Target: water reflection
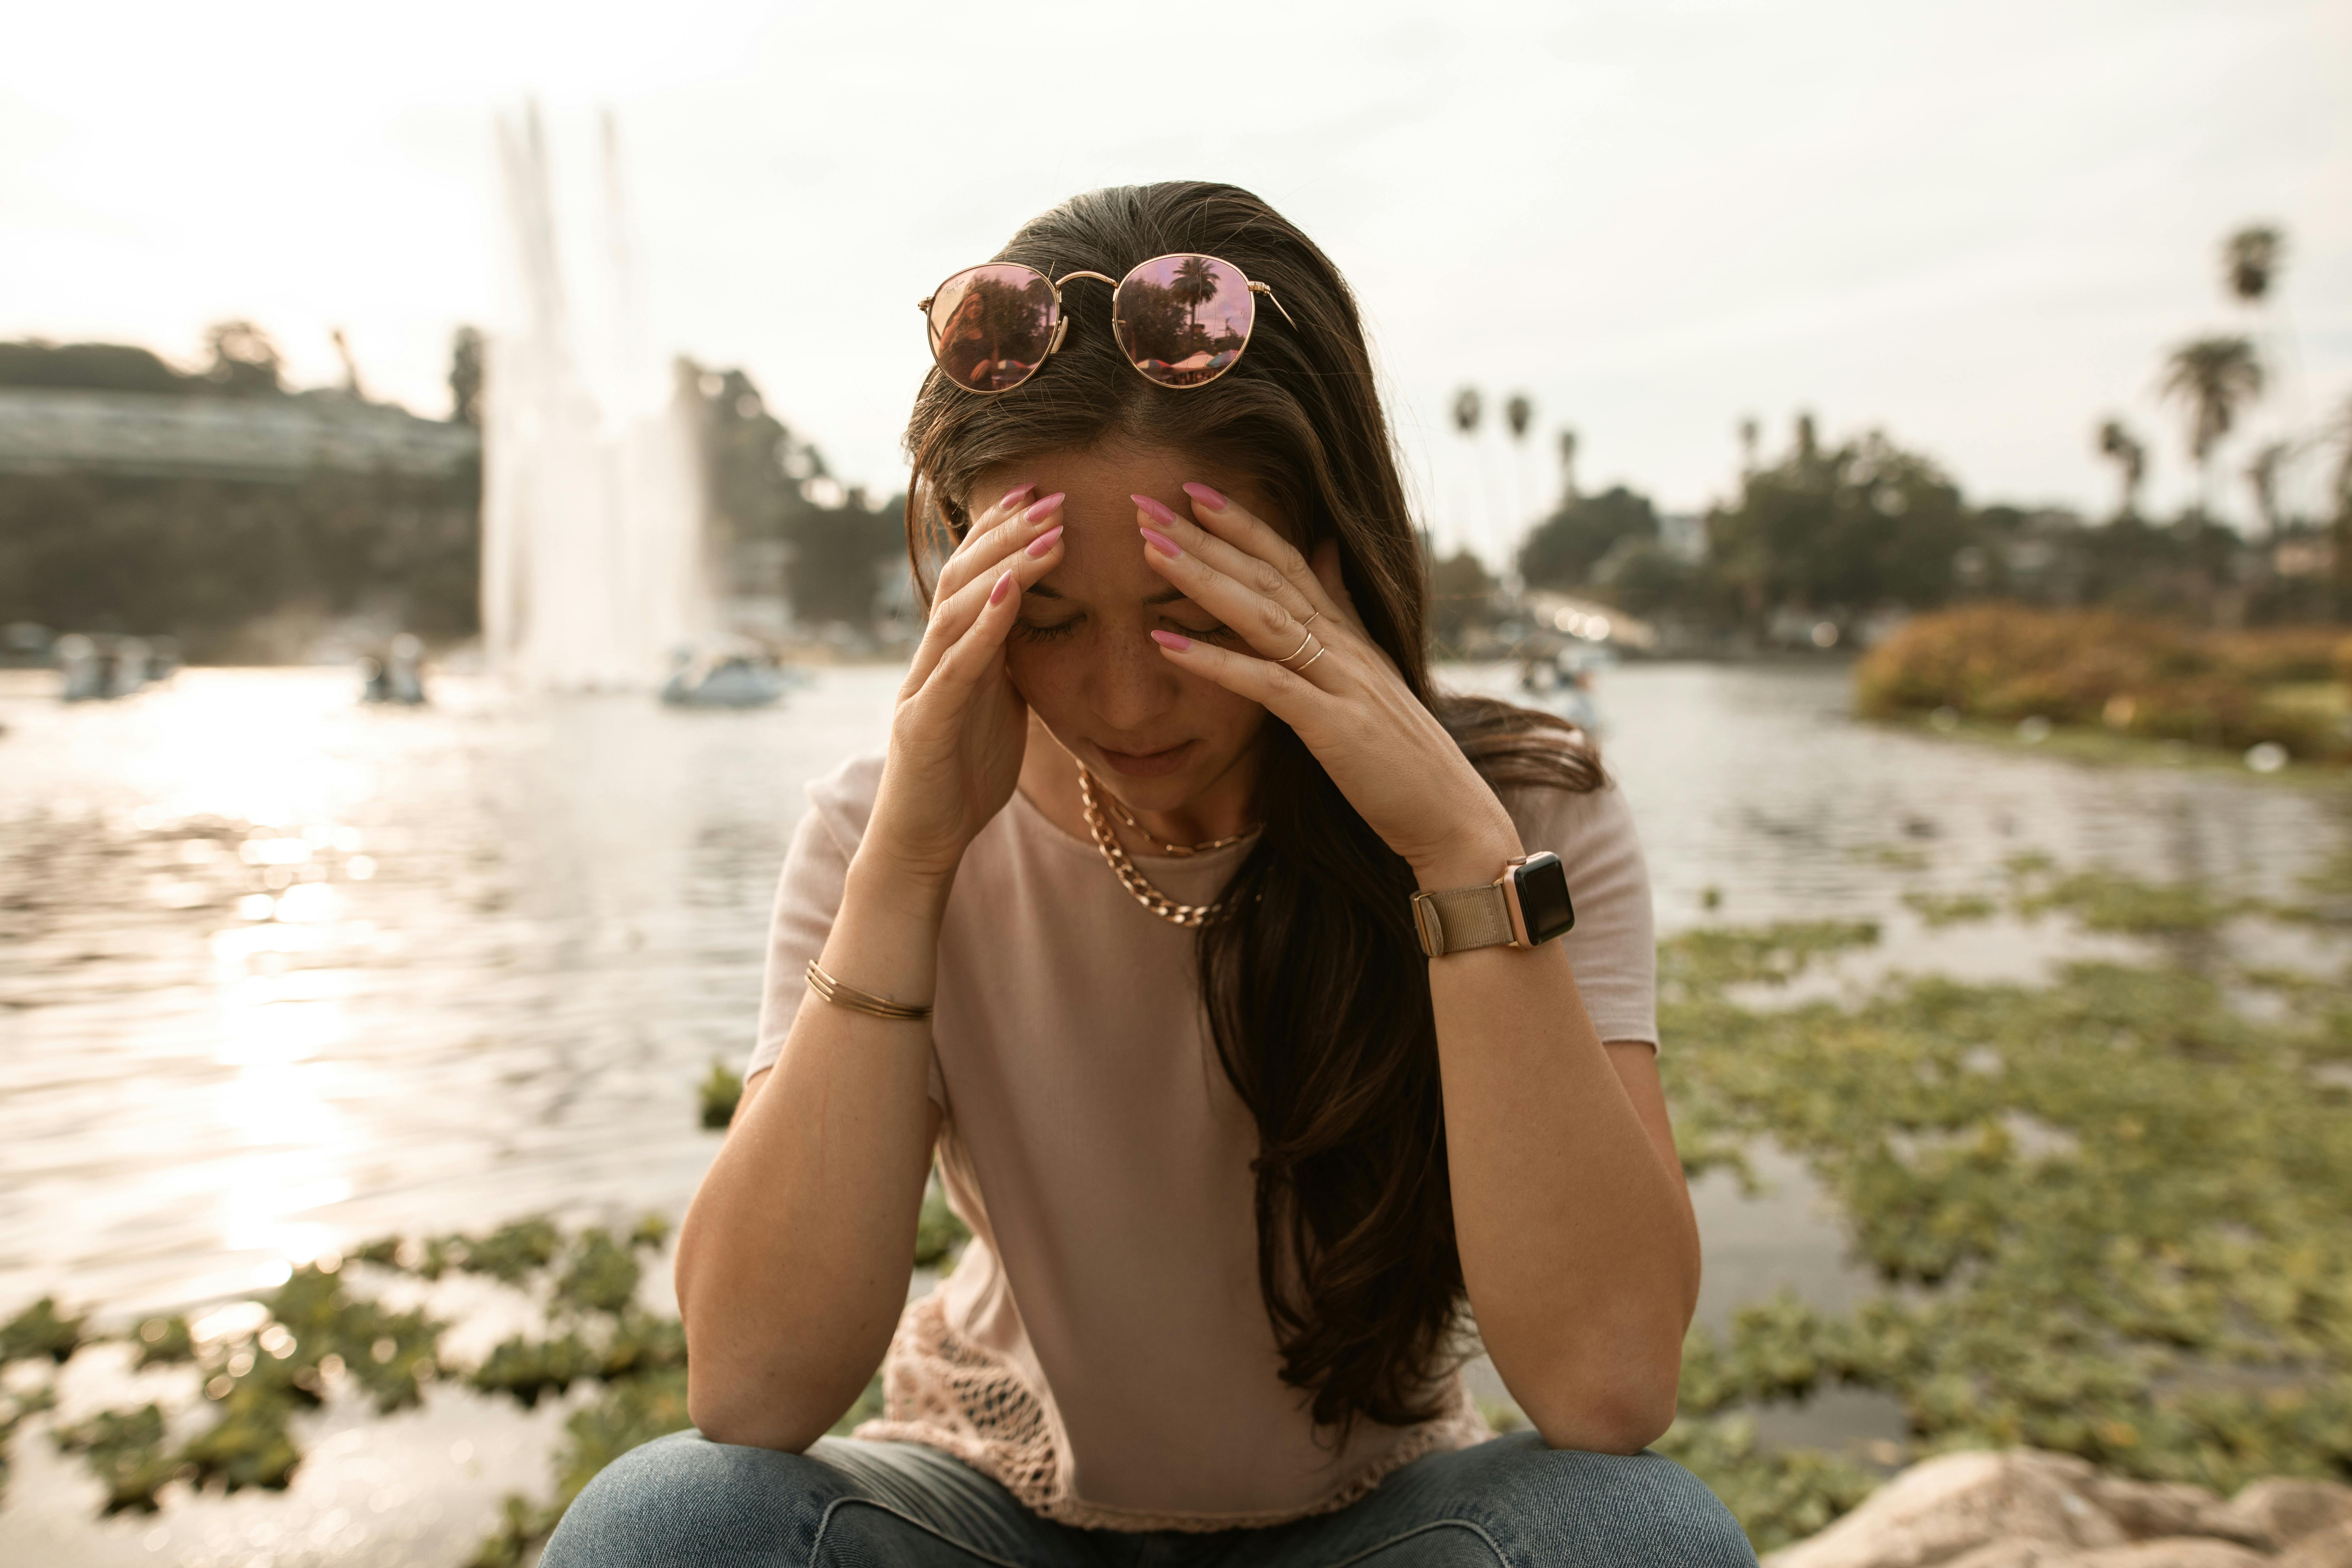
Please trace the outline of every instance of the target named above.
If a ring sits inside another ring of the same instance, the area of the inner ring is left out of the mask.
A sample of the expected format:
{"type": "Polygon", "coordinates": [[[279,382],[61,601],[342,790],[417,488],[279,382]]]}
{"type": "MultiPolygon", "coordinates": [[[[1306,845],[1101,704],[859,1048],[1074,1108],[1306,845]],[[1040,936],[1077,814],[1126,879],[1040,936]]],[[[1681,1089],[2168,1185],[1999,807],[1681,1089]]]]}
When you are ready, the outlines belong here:
{"type": "MultiPolygon", "coordinates": [[[[452,679],[425,710],[356,707],[343,672],[194,672],[124,703],[74,705],[0,686],[0,1302],[46,1292],[133,1311],[245,1292],[360,1236],[486,1223],[532,1210],[680,1209],[713,1148],[698,1126],[693,1088],[713,1057],[739,1060],[751,1035],[773,879],[808,778],[882,739],[897,670],[837,670],[773,710],[687,712],[633,698],[584,698],[516,704],[452,679]]],[[[1927,933],[1898,901],[1906,886],[1975,887],[2025,848],[2279,895],[2340,826],[2327,799],[2203,773],[2106,772],[1846,725],[1839,673],[1656,667],[1603,677],[1609,761],[1641,819],[1666,930],[1704,920],[1867,914],[1888,923],[1887,964],[2028,973],[2050,955],[2046,933],[2011,924],[1927,933]]],[[[1507,689],[1510,670],[1455,672],[1457,680],[1507,689]]]]}
{"type": "Polygon", "coordinates": [[[1202,255],[1175,255],[1156,258],[1136,268],[1120,283],[1115,298],[1117,339],[1129,361],[1149,378],[1166,385],[1191,386],[1216,378],[1238,358],[1253,330],[1255,302],[1245,278],[1229,265],[1202,255]]]}
{"type": "Polygon", "coordinates": [[[1020,384],[1034,373],[1051,347],[1059,313],[1051,286],[1042,275],[1022,265],[998,264],[968,269],[945,281],[932,298],[927,315],[932,352],[945,374],[972,391],[1000,391],[1020,384]]]}

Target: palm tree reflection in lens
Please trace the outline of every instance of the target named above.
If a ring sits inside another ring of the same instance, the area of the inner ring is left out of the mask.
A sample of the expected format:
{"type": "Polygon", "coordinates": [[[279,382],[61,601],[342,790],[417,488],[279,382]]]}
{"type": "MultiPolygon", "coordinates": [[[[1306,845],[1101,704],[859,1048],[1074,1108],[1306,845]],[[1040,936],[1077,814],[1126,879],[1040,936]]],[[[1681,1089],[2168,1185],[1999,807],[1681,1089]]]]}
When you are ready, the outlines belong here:
{"type": "Polygon", "coordinates": [[[1193,253],[1157,258],[1132,269],[1121,282],[1116,299],[1116,330],[1121,350],[1139,372],[1157,384],[1175,387],[1195,386],[1217,378],[1238,359],[1254,329],[1255,300],[1245,279],[1221,268],[1215,258],[1193,253]],[[1223,331],[1213,334],[1200,320],[1203,306],[1221,307],[1223,331]]]}

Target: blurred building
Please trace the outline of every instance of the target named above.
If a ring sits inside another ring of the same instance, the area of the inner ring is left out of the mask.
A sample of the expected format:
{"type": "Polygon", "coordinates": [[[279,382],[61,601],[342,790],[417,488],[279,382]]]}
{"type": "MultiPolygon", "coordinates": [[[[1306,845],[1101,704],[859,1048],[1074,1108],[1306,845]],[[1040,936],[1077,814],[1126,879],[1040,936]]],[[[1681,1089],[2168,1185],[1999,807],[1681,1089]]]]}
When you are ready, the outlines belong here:
{"type": "MultiPolygon", "coordinates": [[[[409,631],[443,642],[469,637],[477,626],[482,437],[470,419],[430,420],[362,395],[355,368],[342,388],[296,390],[285,386],[274,345],[251,323],[227,322],[211,330],[211,365],[185,371],[132,345],[0,342],[0,623],[33,623],[64,631],[173,637],[199,661],[278,661],[331,656],[336,647],[409,631]]],[[[461,413],[466,407],[463,343],[451,378],[461,413]]]]}
{"type": "Polygon", "coordinates": [[[47,474],[84,473],[155,479],[194,478],[251,482],[298,482],[318,473],[383,474],[445,479],[458,477],[480,458],[480,431],[469,425],[423,419],[392,405],[371,403],[341,392],[312,392],[271,398],[168,396],[145,393],[0,386],[0,473],[47,474]]]}

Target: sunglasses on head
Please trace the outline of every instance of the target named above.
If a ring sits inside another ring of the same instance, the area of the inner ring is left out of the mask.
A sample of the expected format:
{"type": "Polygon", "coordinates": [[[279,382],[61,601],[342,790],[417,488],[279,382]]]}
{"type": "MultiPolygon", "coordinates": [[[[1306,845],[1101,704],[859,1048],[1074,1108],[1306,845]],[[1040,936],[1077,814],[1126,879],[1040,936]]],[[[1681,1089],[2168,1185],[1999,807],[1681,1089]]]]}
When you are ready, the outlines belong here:
{"type": "Polygon", "coordinates": [[[1062,285],[1087,278],[1113,285],[1111,331],[1122,354],[1142,376],[1159,385],[1181,389],[1203,385],[1227,372],[1244,352],[1254,329],[1256,295],[1263,294],[1296,326],[1267,284],[1252,281],[1228,261],[1197,253],[1174,253],[1143,261],[1117,281],[1097,271],[1073,271],[1055,280],[1023,263],[996,263],[970,268],[952,275],[918,305],[926,314],[929,347],[941,374],[966,390],[985,394],[1007,392],[1032,378],[1062,342],[1069,323],[1063,309],[1062,285]]]}

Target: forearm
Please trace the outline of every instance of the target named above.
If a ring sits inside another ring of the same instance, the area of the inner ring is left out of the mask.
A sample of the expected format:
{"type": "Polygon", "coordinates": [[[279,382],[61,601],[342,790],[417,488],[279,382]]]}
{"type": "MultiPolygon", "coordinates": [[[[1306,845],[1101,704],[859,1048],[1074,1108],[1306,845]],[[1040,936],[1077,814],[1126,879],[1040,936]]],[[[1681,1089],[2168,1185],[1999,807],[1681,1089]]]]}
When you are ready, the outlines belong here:
{"type": "MultiPolygon", "coordinates": [[[[1696,1300],[1700,1261],[1696,1225],[1660,1106],[1650,1127],[1585,1011],[1563,948],[1554,942],[1531,951],[1500,946],[1446,955],[1431,963],[1458,1244],[1469,1296],[1486,1345],[1506,1384],[1545,1438],[1558,1447],[1630,1450],[1654,1438],[1671,1419],[1681,1344],[1696,1300]]],[[[1491,831],[1417,869],[1424,889],[1491,880],[1517,841],[1491,831]]]]}
{"type": "MultiPolygon", "coordinates": [[[[927,1097],[929,1021],[887,1021],[811,997],[803,1001],[778,1060],[748,1099],[681,1226],[675,1279],[689,1347],[689,1409],[698,1426],[719,1440],[798,1450],[824,1433],[857,1395],[884,1351],[905,1299],[918,1216],[938,1114],[927,1097]]],[[[928,1004],[933,994],[943,888],[894,873],[861,856],[852,866],[843,902],[820,963],[843,984],[895,1000],[928,1004]]]]}

